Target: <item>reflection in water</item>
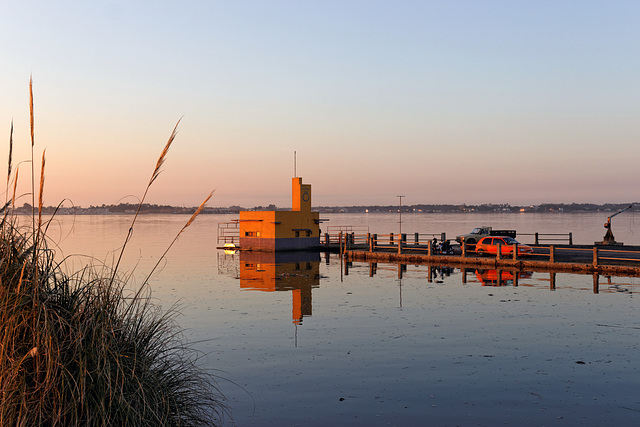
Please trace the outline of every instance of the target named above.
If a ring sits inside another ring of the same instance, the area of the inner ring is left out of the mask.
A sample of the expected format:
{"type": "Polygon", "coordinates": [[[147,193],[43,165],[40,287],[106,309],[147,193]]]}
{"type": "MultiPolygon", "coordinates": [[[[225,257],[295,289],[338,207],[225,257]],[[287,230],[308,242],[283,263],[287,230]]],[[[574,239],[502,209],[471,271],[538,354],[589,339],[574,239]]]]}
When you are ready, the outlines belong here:
{"type": "Polygon", "coordinates": [[[293,323],[297,325],[301,324],[303,317],[312,315],[312,288],[319,288],[319,272],[320,254],[316,252],[274,252],[240,251],[240,288],[247,290],[256,290],[268,292],[283,291],[292,291],[292,315],[293,323]]]}
{"type": "Polygon", "coordinates": [[[451,276],[454,272],[454,268],[447,266],[430,266],[429,271],[428,281],[431,282],[435,279],[436,283],[444,283],[444,279],[451,276]]]}
{"type": "Polygon", "coordinates": [[[509,285],[518,286],[519,282],[519,279],[526,279],[531,278],[533,274],[532,272],[516,271],[510,271],[491,269],[487,270],[481,269],[477,269],[475,272],[477,279],[481,282],[483,286],[507,286],[509,285]]]}

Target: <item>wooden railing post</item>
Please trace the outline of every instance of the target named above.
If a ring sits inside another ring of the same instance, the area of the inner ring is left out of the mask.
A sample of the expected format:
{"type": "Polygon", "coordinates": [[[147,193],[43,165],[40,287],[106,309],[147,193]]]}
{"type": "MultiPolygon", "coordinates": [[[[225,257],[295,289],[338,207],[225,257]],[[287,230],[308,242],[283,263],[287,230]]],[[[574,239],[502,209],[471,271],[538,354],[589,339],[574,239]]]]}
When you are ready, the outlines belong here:
{"type": "Polygon", "coordinates": [[[372,252],[372,237],[370,233],[367,233],[367,242],[369,250],[369,252],[372,252]]]}
{"type": "Polygon", "coordinates": [[[555,261],[555,249],[554,245],[550,245],[549,248],[549,261],[550,263],[554,263],[555,261]]]}
{"type": "Polygon", "coordinates": [[[572,232],[569,232],[569,245],[573,245],[572,232]]]}
{"type": "Polygon", "coordinates": [[[501,249],[502,245],[499,241],[497,245],[496,259],[498,260],[502,259],[501,249]]]}
{"type": "Polygon", "coordinates": [[[466,247],[465,238],[463,237],[461,237],[461,257],[464,258],[466,257],[466,247]]]}
{"type": "Polygon", "coordinates": [[[419,243],[419,234],[417,231],[415,234],[415,245],[417,246],[419,243]]]}
{"type": "Polygon", "coordinates": [[[393,245],[394,239],[394,233],[390,233],[389,236],[389,241],[390,245],[393,245]]]}
{"type": "Polygon", "coordinates": [[[513,260],[517,260],[518,258],[518,244],[516,243],[514,244],[513,245],[513,251],[512,256],[513,254],[513,260]]]}
{"type": "Polygon", "coordinates": [[[372,240],[373,244],[372,247],[372,251],[374,251],[376,250],[377,242],[377,234],[373,234],[372,240]]]}
{"type": "Polygon", "coordinates": [[[596,267],[598,266],[598,249],[599,248],[595,247],[593,249],[593,266],[596,267]]]}
{"type": "Polygon", "coordinates": [[[539,234],[537,231],[535,234],[535,245],[538,245],[539,243],[539,234]]]}

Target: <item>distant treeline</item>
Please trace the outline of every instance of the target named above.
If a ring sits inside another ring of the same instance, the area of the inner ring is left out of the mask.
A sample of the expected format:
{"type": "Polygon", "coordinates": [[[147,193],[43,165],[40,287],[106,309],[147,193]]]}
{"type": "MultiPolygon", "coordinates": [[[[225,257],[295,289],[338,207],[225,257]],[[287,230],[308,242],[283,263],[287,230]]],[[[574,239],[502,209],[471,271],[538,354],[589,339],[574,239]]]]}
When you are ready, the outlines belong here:
{"type": "MultiPolygon", "coordinates": [[[[631,203],[617,203],[601,204],[579,203],[563,204],[565,203],[547,203],[538,205],[516,206],[508,204],[455,205],[449,204],[430,204],[402,205],[402,212],[450,213],[481,212],[481,213],[500,212],[596,212],[618,211],[628,207],[631,203]]],[[[313,209],[326,213],[338,213],[343,212],[347,213],[370,212],[398,212],[400,206],[396,205],[388,205],[386,206],[362,206],[340,207],[317,207],[313,209]]],[[[639,202],[633,202],[634,208],[639,202]]]]}
{"type": "MultiPolygon", "coordinates": [[[[631,204],[638,205],[640,202],[632,203],[610,203],[606,204],[574,203],[569,204],[559,203],[547,203],[538,205],[514,206],[507,204],[456,205],[450,204],[419,204],[402,206],[402,212],[450,213],[481,212],[479,213],[502,212],[615,212],[626,208],[631,204]]],[[[77,206],[65,207],[43,207],[43,214],[74,214],[78,215],[117,214],[135,214],[138,204],[121,203],[116,205],[107,205],[83,207],[77,206]]],[[[373,205],[364,205],[362,206],[325,206],[313,207],[314,211],[325,213],[353,213],[398,212],[399,206],[389,205],[385,206],[373,205]]],[[[140,214],[193,214],[198,207],[184,207],[168,205],[142,204],[140,214]]],[[[227,207],[206,207],[202,214],[236,214],[241,211],[252,210],[285,210],[289,208],[279,208],[275,205],[248,207],[234,206],[227,207]]],[[[15,208],[15,213],[31,214],[33,210],[30,204],[26,203],[22,206],[15,208]]]]}

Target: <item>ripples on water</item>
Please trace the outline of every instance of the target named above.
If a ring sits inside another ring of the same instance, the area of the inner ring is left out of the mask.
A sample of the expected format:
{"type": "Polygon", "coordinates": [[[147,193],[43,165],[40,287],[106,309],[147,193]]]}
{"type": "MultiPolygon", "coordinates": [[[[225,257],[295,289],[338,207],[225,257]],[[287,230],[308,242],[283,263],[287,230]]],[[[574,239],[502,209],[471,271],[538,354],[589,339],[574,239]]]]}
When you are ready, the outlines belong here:
{"type": "MultiPolygon", "coordinates": [[[[523,273],[515,286],[513,273],[499,273],[503,286],[495,286],[499,272],[468,270],[466,276],[458,269],[433,269],[426,266],[354,263],[346,270],[337,256],[314,255],[283,263],[239,254],[227,255],[216,249],[216,224],[232,217],[202,216],[183,234],[160,272],[151,279],[154,296],[164,307],[179,301],[184,305],[178,322],[187,329],[187,337],[206,353],[207,367],[220,370],[222,388],[229,398],[237,425],[377,426],[382,425],[485,425],[508,424],[535,425],[630,425],[640,423],[640,398],[636,390],[640,380],[637,278],[600,277],[598,293],[594,293],[593,276],[557,274],[553,283],[549,273],[523,273]]],[[[484,224],[535,232],[573,232],[577,244],[602,239],[605,218],[567,215],[533,221],[520,214],[468,217],[445,215],[433,224],[434,217],[403,215],[403,232],[446,232],[450,237],[484,224]]],[[[131,217],[76,217],[72,235],[67,217],[58,222],[59,243],[64,253],[91,254],[104,261],[123,242],[131,217]]],[[[136,277],[144,277],[188,217],[152,216],[142,218],[126,255],[126,268],[136,268],[136,277]]],[[[331,225],[370,225],[371,232],[387,233],[397,226],[396,215],[333,216],[331,225]]],[[[622,217],[613,227],[617,240],[635,244],[634,222],[626,232],[622,217]]]]}

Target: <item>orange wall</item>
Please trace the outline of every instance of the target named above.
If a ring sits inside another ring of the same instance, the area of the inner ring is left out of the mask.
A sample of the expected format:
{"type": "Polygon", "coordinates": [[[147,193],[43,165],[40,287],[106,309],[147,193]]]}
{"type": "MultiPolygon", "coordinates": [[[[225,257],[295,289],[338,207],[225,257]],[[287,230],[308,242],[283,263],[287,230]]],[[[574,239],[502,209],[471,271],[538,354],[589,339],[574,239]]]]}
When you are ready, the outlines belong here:
{"type": "Polygon", "coordinates": [[[302,178],[297,177],[292,179],[292,211],[298,211],[311,212],[311,184],[302,184],[302,178]]]}
{"type": "Polygon", "coordinates": [[[239,216],[240,222],[240,238],[248,237],[267,238],[275,239],[275,231],[276,211],[242,211],[239,216]],[[247,233],[255,233],[252,235],[247,235],[247,233]]]}
{"type": "Polygon", "coordinates": [[[240,238],[246,237],[267,238],[271,239],[276,238],[319,237],[319,225],[316,220],[319,220],[319,212],[278,211],[242,211],[240,214],[240,238]],[[306,235],[305,229],[311,230],[310,236],[306,235]],[[299,231],[299,236],[296,236],[296,230],[299,231]]]}

